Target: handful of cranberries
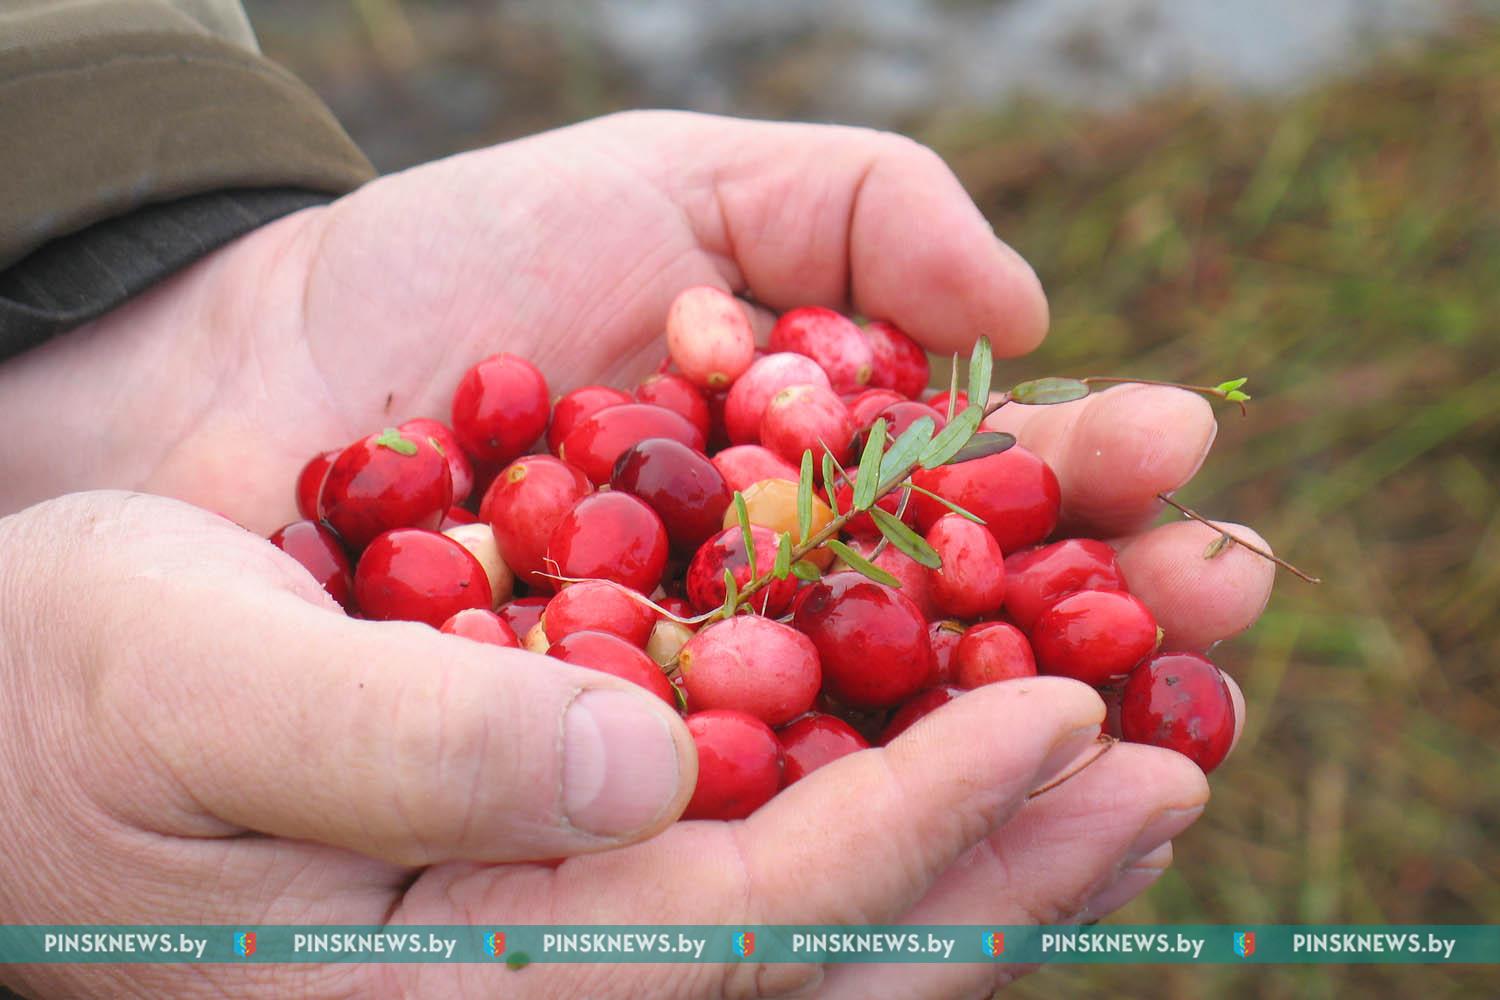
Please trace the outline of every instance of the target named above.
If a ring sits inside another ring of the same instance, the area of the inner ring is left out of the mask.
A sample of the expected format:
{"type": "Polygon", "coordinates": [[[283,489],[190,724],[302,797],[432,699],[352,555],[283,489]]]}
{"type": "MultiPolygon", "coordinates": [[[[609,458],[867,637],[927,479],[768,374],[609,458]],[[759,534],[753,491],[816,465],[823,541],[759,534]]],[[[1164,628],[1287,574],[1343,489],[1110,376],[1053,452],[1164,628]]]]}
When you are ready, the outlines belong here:
{"type": "MultiPolygon", "coordinates": [[[[270,541],[301,562],[349,615],[420,622],[469,640],[525,649],[627,679],[682,709],[699,752],[699,780],[685,818],[730,819],[748,815],[788,784],[842,756],[884,742],[967,689],[1042,673],[1071,677],[1101,689],[1119,708],[1114,736],[1178,750],[1209,772],[1227,755],[1236,723],[1231,696],[1219,668],[1197,653],[1159,651],[1162,636],[1150,609],[1130,593],[1111,546],[1088,538],[1053,538],[1061,500],[1057,478],[1044,461],[1006,435],[979,430],[990,396],[991,361],[983,340],[971,360],[968,390],[923,399],[930,373],[923,349],[889,322],[861,326],[828,308],[799,308],[782,315],[762,352],[736,299],[714,288],[696,286],[678,296],[665,319],[669,360],[631,391],[591,384],[551,401],[545,377],[523,358],[503,353],[480,361],[458,382],[449,425],[422,417],[382,431],[308,461],[295,486],[301,520],[276,531],[270,541]]],[[[1049,402],[1084,394],[1072,380],[1049,379],[998,399],[1049,402]]]]}

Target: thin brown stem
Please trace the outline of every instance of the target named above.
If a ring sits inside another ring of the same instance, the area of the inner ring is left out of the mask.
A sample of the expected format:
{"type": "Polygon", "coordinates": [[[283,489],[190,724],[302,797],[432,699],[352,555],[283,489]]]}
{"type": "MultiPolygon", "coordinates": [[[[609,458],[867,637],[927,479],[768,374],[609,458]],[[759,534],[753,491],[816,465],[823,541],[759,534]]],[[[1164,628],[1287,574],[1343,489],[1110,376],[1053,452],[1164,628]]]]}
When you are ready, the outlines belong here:
{"type": "Polygon", "coordinates": [[[1314,584],[1320,584],[1322,580],[1305,572],[1267,550],[1225,531],[1204,516],[1176,501],[1166,494],[1160,493],[1158,498],[1191,519],[1212,528],[1230,541],[1290,572],[1302,580],[1314,584]]]}
{"type": "Polygon", "coordinates": [[[1025,800],[1029,801],[1067,782],[1095,763],[1108,753],[1119,741],[1110,735],[1101,733],[1098,738],[1099,750],[1076,767],[1044,785],[1032,791],[1026,795],[1025,800]]]}
{"type": "MultiPolygon", "coordinates": [[[[1228,394],[1219,388],[1212,386],[1202,386],[1170,381],[1124,377],[1090,376],[1077,380],[1089,386],[1111,384],[1140,384],[1181,389],[1217,399],[1228,399],[1228,394]]],[[[1248,412],[1242,397],[1234,400],[1239,407],[1243,417],[1248,412]]]]}

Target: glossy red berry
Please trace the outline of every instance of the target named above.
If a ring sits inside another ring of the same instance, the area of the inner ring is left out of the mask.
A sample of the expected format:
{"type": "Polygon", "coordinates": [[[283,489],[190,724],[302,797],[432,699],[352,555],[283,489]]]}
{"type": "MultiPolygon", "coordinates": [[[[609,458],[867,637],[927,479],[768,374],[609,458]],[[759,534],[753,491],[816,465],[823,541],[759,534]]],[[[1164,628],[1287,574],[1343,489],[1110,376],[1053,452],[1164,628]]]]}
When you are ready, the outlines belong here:
{"type": "MultiPolygon", "coordinates": [[[[853,516],[845,525],[843,531],[845,535],[855,538],[876,540],[881,537],[881,531],[869,513],[862,512],[853,516]]],[[[909,526],[915,523],[915,514],[909,501],[905,508],[902,512],[903,490],[893,490],[876,501],[876,505],[909,526]]],[[[854,484],[858,482],[858,468],[850,468],[847,479],[840,477],[835,493],[837,510],[848,512],[852,509],[854,484]]],[[[826,490],[819,488],[819,497],[826,498],[826,490]]]]}
{"type": "Polygon", "coordinates": [[[819,713],[809,713],[779,729],[776,734],[782,745],[784,754],[783,787],[791,784],[817,769],[843,757],[869,747],[869,742],[847,723],[835,716],[819,713]]]}
{"type": "Polygon", "coordinates": [[[810,710],[822,682],[818,654],[811,641],[796,630],[760,615],[739,615],[703,628],[685,643],[679,654],[678,665],[684,686],[694,710],[726,708],[747,712],[771,726],[779,726],[810,710]]]}
{"type": "Polygon", "coordinates": [[[928,628],[929,639],[933,649],[934,659],[934,669],[926,686],[957,685],[958,671],[955,654],[959,644],[966,630],[962,623],[951,620],[930,621],[928,628]]]}
{"type": "Polygon", "coordinates": [[[680,414],[659,406],[641,403],[629,403],[605,408],[580,421],[558,449],[559,457],[576,466],[596,485],[609,482],[614,465],[621,453],[634,444],[648,438],[670,438],[699,451],[703,449],[705,442],[703,434],[680,414]]]}
{"type": "Polygon", "coordinates": [[[905,401],[906,397],[891,389],[879,388],[870,388],[845,399],[849,408],[851,419],[857,428],[865,427],[873,423],[883,410],[892,404],[905,401]]]}
{"type": "Polygon", "coordinates": [[[445,512],[439,526],[440,531],[445,532],[452,528],[475,523],[479,520],[476,515],[470,512],[465,508],[457,506],[452,506],[445,512]]]}
{"type": "Polygon", "coordinates": [[[784,313],[772,329],[769,345],[772,352],[794,352],[812,358],[827,374],[832,387],[837,393],[857,392],[870,382],[874,365],[874,353],[869,341],[857,325],[839,313],[822,307],[802,307],[784,313]]]}
{"type": "MultiPolygon", "coordinates": [[[[924,619],[929,621],[941,618],[941,613],[933,600],[930,590],[930,574],[926,568],[892,546],[887,546],[875,556],[874,551],[879,543],[873,538],[852,538],[846,543],[853,549],[896,578],[900,582],[899,593],[914,604],[924,619]]],[[[834,569],[848,569],[842,562],[836,562],[834,569]]]]}
{"type": "Polygon", "coordinates": [[[384,533],[372,541],[359,559],[355,574],[355,594],[362,612],[371,619],[418,621],[438,628],[453,615],[468,608],[490,609],[491,591],[482,566],[461,544],[443,535],[419,529],[398,529],[384,533]]]}
{"type": "MultiPolygon", "coordinates": [[[[742,591],[752,578],[741,529],[737,526],[722,531],[702,545],[689,565],[686,575],[686,597],[697,613],[706,612],[722,606],[726,597],[724,574],[726,569],[732,572],[737,587],[742,591]]],[[[789,576],[786,580],[775,580],[748,600],[749,605],[764,616],[777,617],[784,614],[797,590],[797,579],[789,576]]],[[[751,532],[755,550],[757,573],[763,575],[773,566],[778,543],[776,533],[758,525],[752,525],[751,532]]]]}
{"type": "Polygon", "coordinates": [[[495,613],[486,609],[471,609],[457,612],[440,626],[440,632],[461,636],[482,643],[508,648],[520,648],[521,642],[512,628],[495,613]]]}
{"type": "Polygon", "coordinates": [[[800,469],[761,445],[748,444],[734,446],[721,450],[713,456],[712,461],[723,477],[730,491],[743,491],[753,484],[768,479],[786,479],[797,481],[800,469]]]}
{"type": "Polygon", "coordinates": [[[1031,640],[1039,672],[1073,678],[1094,686],[1102,686],[1126,674],[1155,649],[1158,641],[1158,628],[1152,612],[1138,599],[1121,591],[1081,591],[1060,599],[1038,617],[1031,632],[1031,640]]]}
{"type": "Polygon", "coordinates": [[[316,520],[318,500],[324,479],[333,462],[340,453],[340,448],[320,453],[307,462],[299,474],[296,485],[296,504],[299,515],[306,520],[316,520]]]}
{"type": "Polygon", "coordinates": [[[790,463],[800,463],[804,451],[811,451],[815,457],[821,455],[825,445],[840,463],[848,458],[854,427],[845,404],[833,390],[814,385],[797,385],[781,390],[772,398],[765,411],[761,429],[761,441],[768,448],[790,463]]]}
{"type": "MultiPolygon", "coordinates": [[[[1005,451],[979,459],[929,470],[918,468],[911,477],[915,484],[935,493],[983,519],[1003,552],[1007,554],[1044,540],[1057,525],[1060,503],[1060,489],[1056,476],[1043,460],[1023,447],[1015,446],[1005,451]]],[[[949,510],[937,501],[915,492],[911,501],[919,528],[925,531],[949,510]]]]}
{"type": "Polygon", "coordinates": [[[417,418],[403,423],[397,428],[403,435],[413,438],[425,438],[442,452],[448,462],[453,488],[453,505],[461,505],[469,498],[473,490],[475,479],[472,464],[464,452],[458,439],[449,427],[439,421],[427,418],[417,418]]]}
{"type": "Polygon", "coordinates": [[[926,540],[937,553],[942,562],[940,569],[928,569],[931,596],[935,605],[947,617],[973,619],[997,613],[1002,606],[1007,586],[1005,568],[999,545],[988,528],[951,512],[938,519],[927,531],[926,540]]]}
{"type": "Polygon", "coordinates": [[[866,324],[864,331],[872,349],[873,361],[870,385],[894,390],[909,398],[916,398],[927,386],[930,379],[930,365],[926,353],[918,343],[892,323],[877,320],[866,324]]]}
{"type": "Polygon", "coordinates": [[[552,531],[577,501],[591,492],[592,487],[581,471],[557,458],[540,454],[519,458],[500,473],[487,491],[482,508],[492,529],[502,558],[516,575],[529,585],[547,591],[556,590],[556,582],[539,574],[554,571],[544,563],[552,531]]]}
{"type": "Polygon", "coordinates": [[[944,414],[935,412],[925,404],[908,399],[890,404],[875,416],[887,420],[887,441],[892,442],[907,430],[918,420],[925,417],[934,420],[934,435],[946,427],[946,418],[944,414]]]}
{"type": "Polygon", "coordinates": [[[1226,758],[1234,739],[1235,715],[1232,697],[1220,670],[1205,657],[1195,653],[1171,652],[1158,654],[1136,668],[1125,683],[1120,705],[1120,727],[1124,740],[1172,749],[1188,757],[1208,774],[1226,758]]]}
{"type": "Polygon", "coordinates": [[[601,631],[615,635],[637,647],[643,647],[659,615],[629,591],[615,583],[601,580],[589,580],[565,586],[547,605],[544,617],[546,637],[554,644],[574,632],[590,630],[601,631]]]}
{"type": "Polygon", "coordinates": [[[611,580],[645,595],[654,590],[662,578],[668,555],[668,538],[661,518],[641,498],[613,491],[592,494],[581,499],[557,522],[548,545],[546,561],[556,566],[555,573],[563,578],[611,580]]]}
{"type": "Polygon", "coordinates": [[[797,385],[816,385],[826,388],[830,386],[828,376],[815,361],[798,353],[782,352],[767,355],[756,360],[741,378],[732,385],[725,400],[724,418],[725,428],[731,441],[736,444],[759,443],[763,416],[772,398],[785,388],[797,385]]]}
{"type": "Polygon", "coordinates": [[[669,310],[666,323],[666,340],[671,359],[689,380],[706,389],[724,389],[741,376],[752,363],[755,350],[754,336],[744,309],[731,294],[710,286],[694,286],[678,294],[669,310]]]}
{"type": "Polygon", "coordinates": [[[697,748],[699,771],[695,790],[683,814],[684,819],[733,820],[747,817],[776,794],[782,784],[783,748],[773,732],[764,722],[746,713],[720,709],[694,713],[686,718],[686,724],[697,748]]]}
{"type": "Polygon", "coordinates": [[[362,549],[377,535],[396,528],[409,527],[436,530],[452,503],[452,482],[447,460],[428,440],[389,429],[379,434],[372,434],[344,449],[329,468],[319,497],[318,518],[328,525],[354,550],[362,549]]]}
{"type": "Polygon", "coordinates": [[[639,497],[654,509],[665,525],[672,549],[682,555],[692,554],[707,539],[721,530],[721,522],[732,500],[732,494],[719,470],[703,453],[672,439],[652,438],[638,442],[623,451],[616,461],[610,481],[612,489],[639,497]]]}
{"type": "Polygon", "coordinates": [[[510,354],[497,354],[481,361],[466,372],[455,391],[452,407],[452,429],[470,457],[495,465],[505,465],[528,451],[546,429],[549,413],[549,392],[545,377],[531,362],[510,354]]]}
{"type": "Polygon", "coordinates": [[[1025,634],[1008,622],[990,621],[974,625],[965,632],[956,649],[954,658],[959,686],[968,689],[1000,681],[1035,676],[1037,668],[1032,648],[1025,634]]]}
{"type": "Polygon", "coordinates": [[[833,697],[851,706],[873,708],[893,706],[908,698],[924,684],[933,671],[933,656],[926,623],[919,608],[898,591],[851,572],[833,574],[808,587],[805,595],[798,600],[794,619],[796,627],[811,639],[819,654],[827,690],[833,697]]]}
{"type": "Polygon", "coordinates": [[[1005,558],[1006,582],[1005,611],[1022,629],[1029,630],[1043,611],[1062,597],[1081,590],[1128,590],[1113,547],[1104,542],[1092,539],[1074,538],[1015,552],[1005,558]]]}
{"type": "Polygon", "coordinates": [[[515,598],[501,605],[496,611],[497,615],[522,639],[539,623],[550,600],[546,597],[534,597],[515,598]]]}
{"type": "Polygon", "coordinates": [[[600,631],[578,631],[549,646],[545,655],[573,664],[613,675],[641,686],[675,708],[676,702],[670,683],[659,666],[639,648],[614,635],[600,631]]]}
{"type": "Polygon", "coordinates": [[[303,520],[286,525],[270,536],[269,541],[302,564],[326,592],[347,611],[353,608],[353,577],[350,563],[341,543],[331,530],[312,520],[303,520]]]}
{"type": "MultiPolygon", "coordinates": [[[[946,418],[949,412],[950,404],[950,394],[947,390],[934,395],[923,401],[929,407],[946,418]]],[[[969,406],[967,392],[960,390],[953,405],[953,415],[963,412],[969,406]]]]}
{"type": "Polygon", "coordinates": [[[922,691],[903,704],[891,717],[885,728],[881,731],[878,742],[882,746],[887,745],[922,718],[963,694],[965,690],[954,686],[939,686],[922,691]]]}
{"type": "Polygon", "coordinates": [[[546,437],[548,450],[554,454],[578,422],[606,407],[632,402],[632,397],[623,390],[601,385],[587,385],[574,390],[562,396],[554,406],[546,437]]]}
{"type": "Polygon", "coordinates": [[[643,380],[635,391],[635,398],[638,402],[662,407],[677,413],[698,429],[706,442],[712,430],[712,421],[708,402],[704,395],[685,377],[673,374],[654,374],[643,380]]]}

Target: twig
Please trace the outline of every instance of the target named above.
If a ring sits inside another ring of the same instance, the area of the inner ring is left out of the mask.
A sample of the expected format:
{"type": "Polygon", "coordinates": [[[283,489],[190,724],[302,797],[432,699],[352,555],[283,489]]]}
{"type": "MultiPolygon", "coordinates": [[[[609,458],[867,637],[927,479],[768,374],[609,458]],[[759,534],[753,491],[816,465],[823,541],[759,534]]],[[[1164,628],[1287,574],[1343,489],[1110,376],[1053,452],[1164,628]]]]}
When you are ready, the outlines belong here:
{"type": "Polygon", "coordinates": [[[1212,528],[1230,541],[1290,572],[1302,580],[1314,584],[1320,584],[1322,580],[1309,574],[1265,549],[1244,540],[1224,530],[1202,515],[1176,501],[1166,494],[1161,492],[1157,498],[1191,519],[1212,528]]]}
{"type": "Polygon", "coordinates": [[[1050,782],[1032,791],[1025,796],[1025,800],[1029,801],[1061,785],[1074,777],[1098,761],[1114,747],[1119,741],[1108,734],[1101,733],[1098,738],[1099,748],[1097,752],[1081,764],[1050,782]]]}

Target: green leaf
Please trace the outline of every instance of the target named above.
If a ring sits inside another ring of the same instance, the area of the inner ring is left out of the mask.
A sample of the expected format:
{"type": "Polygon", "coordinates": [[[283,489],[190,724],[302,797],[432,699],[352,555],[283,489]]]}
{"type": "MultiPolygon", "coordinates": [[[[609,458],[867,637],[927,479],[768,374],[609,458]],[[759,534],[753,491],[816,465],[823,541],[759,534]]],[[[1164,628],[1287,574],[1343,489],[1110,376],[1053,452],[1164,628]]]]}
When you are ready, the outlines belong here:
{"type": "Polygon", "coordinates": [[[751,579],[756,579],[758,576],[754,538],[745,501],[743,495],[740,491],[735,491],[733,498],[736,514],[740,527],[751,579]]]}
{"type": "Polygon", "coordinates": [[[1233,541],[1232,537],[1226,533],[1222,533],[1207,545],[1203,553],[1204,560],[1210,560],[1215,558],[1223,552],[1233,541]]]}
{"type": "Polygon", "coordinates": [[[827,545],[855,571],[876,582],[896,588],[900,588],[900,581],[888,572],[875,565],[839,540],[830,540],[827,545]]]}
{"type": "Polygon", "coordinates": [[[724,578],[726,593],[722,611],[724,618],[729,618],[733,616],[738,602],[738,587],[732,570],[725,568],[724,573],[724,578]]]}
{"type": "Polygon", "coordinates": [[[378,446],[384,447],[397,453],[408,457],[416,455],[418,450],[417,444],[402,436],[396,428],[386,428],[374,443],[378,446]]]}
{"type": "Polygon", "coordinates": [[[832,455],[825,449],[822,459],[822,471],[826,497],[830,507],[836,516],[839,515],[836,485],[838,481],[838,471],[832,455]]]}
{"type": "Polygon", "coordinates": [[[1231,380],[1222,383],[1215,387],[1215,391],[1226,394],[1243,387],[1249,380],[1245,377],[1231,380]]]}
{"type": "Polygon", "coordinates": [[[1049,405],[1067,402],[1082,398],[1088,395],[1090,391],[1088,384],[1076,379],[1052,377],[1048,377],[1023,382],[1015,386],[1010,393],[1011,399],[1016,402],[1031,405],[1049,405]]]}
{"type": "Polygon", "coordinates": [[[927,489],[912,483],[909,488],[935,500],[943,505],[953,512],[979,525],[986,525],[985,521],[977,515],[927,489]]]}
{"type": "Polygon", "coordinates": [[[993,367],[993,357],[992,348],[988,337],[982,335],[977,342],[970,358],[969,376],[967,389],[969,405],[983,411],[987,405],[990,395],[993,367]]]}
{"type": "Polygon", "coordinates": [[[955,418],[958,393],[958,367],[959,355],[955,352],[952,358],[948,396],[947,408],[945,416],[945,423],[951,423],[955,418]]]}
{"type": "Polygon", "coordinates": [[[854,485],[852,504],[854,510],[863,511],[869,509],[876,497],[880,478],[880,472],[887,439],[886,429],[888,425],[883,417],[876,420],[870,429],[860,461],[854,485]]]}
{"type": "Polygon", "coordinates": [[[429,443],[440,455],[444,455],[446,458],[446,453],[440,442],[435,437],[429,436],[426,439],[429,443]]]}
{"type": "MultiPolygon", "coordinates": [[[[811,451],[804,451],[801,462],[797,496],[798,542],[804,542],[810,537],[812,521],[812,507],[814,484],[813,459],[811,451]]],[[[780,576],[783,580],[786,574],[783,572],[780,576]]]]}
{"type": "Polygon", "coordinates": [[[896,440],[882,460],[883,473],[877,492],[883,495],[905,476],[918,457],[931,440],[936,423],[933,417],[922,416],[912,423],[896,440]]]}
{"type": "Polygon", "coordinates": [[[978,432],[972,436],[970,440],[951,457],[946,464],[953,465],[986,457],[1006,451],[1017,443],[1013,435],[1003,432],[978,432]]]}
{"type": "Polygon", "coordinates": [[[940,569],[942,564],[940,556],[930,544],[898,518],[879,507],[874,507],[869,512],[876,525],[891,545],[921,565],[933,569],[940,569]]]}
{"type": "Polygon", "coordinates": [[[789,533],[782,532],[778,538],[778,547],[772,572],[774,577],[779,580],[785,580],[790,572],[792,547],[789,533]]]}
{"type": "Polygon", "coordinates": [[[816,565],[804,559],[796,561],[791,567],[791,574],[806,582],[818,582],[822,576],[821,572],[816,565]]]}
{"type": "Polygon", "coordinates": [[[926,469],[936,468],[947,463],[973,436],[983,418],[982,408],[971,406],[962,411],[938,434],[923,451],[919,459],[919,464],[926,469]]]}
{"type": "Polygon", "coordinates": [[[687,713],[688,709],[688,702],[686,693],[683,687],[678,684],[669,682],[669,686],[673,689],[674,698],[679,712],[687,713]]]}
{"type": "Polygon", "coordinates": [[[1225,399],[1230,402],[1242,403],[1252,400],[1251,396],[1238,390],[1230,390],[1225,394],[1225,399]]]}

